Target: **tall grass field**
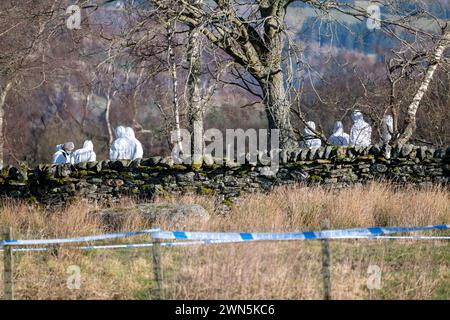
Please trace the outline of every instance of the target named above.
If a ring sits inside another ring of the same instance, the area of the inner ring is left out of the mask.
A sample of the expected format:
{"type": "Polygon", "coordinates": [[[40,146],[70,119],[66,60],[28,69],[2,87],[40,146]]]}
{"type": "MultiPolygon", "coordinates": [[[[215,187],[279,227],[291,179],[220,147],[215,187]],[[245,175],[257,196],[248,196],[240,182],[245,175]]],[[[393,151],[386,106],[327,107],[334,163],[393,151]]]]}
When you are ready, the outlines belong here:
{"type": "MultiPolygon", "coordinates": [[[[269,194],[254,194],[246,196],[226,214],[218,211],[214,197],[189,195],[156,200],[162,202],[200,204],[210,212],[211,218],[206,222],[188,222],[182,225],[160,220],[157,224],[164,230],[266,232],[317,231],[325,218],[330,219],[331,229],[379,226],[414,226],[450,223],[450,192],[443,187],[414,188],[410,187],[400,188],[385,184],[374,183],[336,191],[315,187],[296,186],[279,188],[269,194]]],[[[303,241],[235,243],[191,246],[187,247],[161,247],[165,298],[172,299],[322,299],[321,242],[316,240],[303,241]]],[[[332,299],[450,299],[450,242],[440,240],[372,239],[330,240],[332,299]],[[376,287],[371,286],[374,277],[373,270],[378,270],[376,287]]],[[[70,244],[45,252],[14,252],[14,281],[15,299],[155,299],[151,248],[79,251],[70,244]],[[71,265],[80,268],[79,286],[73,287],[71,265]]],[[[42,239],[94,235],[109,232],[137,230],[151,227],[140,216],[131,214],[116,230],[106,227],[96,215],[90,214],[98,206],[82,201],[70,204],[64,210],[50,210],[4,199],[0,206],[0,225],[12,226],[15,239],[42,239]]],[[[151,241],[146,235],[104,243],[142,243],[151,241]]],[[[450,235],[444,231],[416,233],[422,235],[450,235]]],[[[119,206],[133,206],[132,200],[124,200],[119,206]]],[[[3,270],[3,259],[0,260],[0,270],[3,270]]],[[[3,295],[3,280],[0,286],[3,295]]]]}

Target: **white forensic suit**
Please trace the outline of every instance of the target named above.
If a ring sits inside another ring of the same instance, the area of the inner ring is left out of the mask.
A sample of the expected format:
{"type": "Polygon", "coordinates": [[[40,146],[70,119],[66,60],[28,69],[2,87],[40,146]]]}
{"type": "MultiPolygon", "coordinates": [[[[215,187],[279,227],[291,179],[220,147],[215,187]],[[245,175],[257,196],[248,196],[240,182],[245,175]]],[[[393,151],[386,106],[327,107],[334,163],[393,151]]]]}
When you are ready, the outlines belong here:
{"type": "Polygon", "coordinates": [[[359,111],[355,111],[352,115],[353,126],[352,126],[350,134],[350,146],[371,146],[371,137],[372,129],[370,125],[366,122],[365,122],[363,118],[363,114],[359,111]]]}

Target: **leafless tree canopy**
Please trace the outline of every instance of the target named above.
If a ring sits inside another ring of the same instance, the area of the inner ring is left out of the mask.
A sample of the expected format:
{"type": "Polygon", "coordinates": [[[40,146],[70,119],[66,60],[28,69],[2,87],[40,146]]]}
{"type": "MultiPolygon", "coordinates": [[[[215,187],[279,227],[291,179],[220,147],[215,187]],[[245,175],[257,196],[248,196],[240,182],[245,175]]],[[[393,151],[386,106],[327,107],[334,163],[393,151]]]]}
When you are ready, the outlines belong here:
{"type": "Polygon", "coordinates": [[[113,136],[113,128],[120,124],[132,126],[143,143],[147,156],[169,152],[171,147],[170,132],[175,129],[186,128],[195,133],[191,151],[201,152],[205,144],[201,134],[208,128],[275,128],[280,130],[282,148],[298,145],[307,121],[312,120],[318,124],[315,132],[326,144],[334,121],[342,119],[348,132],[350,111],[361,109],[373,127],[377,142],[383,116],[390,113],[394,119],[394,142],[442,145],[450,143],[448,49],[450,42],[450,3],[446,0],[323,1],[317,0],[82,0],[75,2],[81,9],[81,29],[67,28],[67,8],[74,2],[61,0],[23,1],[3,0],[0,4],[0,160],[10,164],[48,162],[55,145],[71,139],[79,145],[87,138],[92,139],[99,157],[105,158],[113,136]],[[380,9],[377,19],[369,9],[370,4],[380,9]],[[379,26],[370,30],[370,24],[379,26]]]}

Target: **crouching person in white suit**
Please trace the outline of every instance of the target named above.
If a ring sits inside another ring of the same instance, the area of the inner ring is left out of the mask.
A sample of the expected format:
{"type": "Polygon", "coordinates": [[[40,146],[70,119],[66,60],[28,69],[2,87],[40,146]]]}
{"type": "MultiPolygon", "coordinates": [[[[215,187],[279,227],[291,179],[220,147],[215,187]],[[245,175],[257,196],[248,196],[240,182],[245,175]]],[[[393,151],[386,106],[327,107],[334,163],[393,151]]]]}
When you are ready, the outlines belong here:
{"type": "Polygon", "coordinates": [[[75,164],[83,162],[91,162],[96,161],[96,154],[95,154],[92,141],[88,140],[86,140],[83,145],[83,148],[76,150],[73,154],[73,163],[75,164]]]}
{"type": "Polygon", "coordinates": [[[126,131],[124,126],[118,126],[115,131],[116,136],[116,140],[112,144],[110,150],[110,160],[130,160],[132,156],[132,143],[126,136],[126,131]]]}
{"type": "Polygon", "coordinates": [[[134,160],[143,157],[143,150],[142,145],[135,137],[134,130],[130,127],[126,127],[120,126],[116,128],[116,139],[111,146],[110,151],[110,160],[134,160]]]}
{"type": "Polygon", "coordinates": [[[57,145],[55,154],[52,157],[52,163],[57,165],[64,164],[72,163],[72,152],[74,148],[74,143],[72,142],[65,142],[67,143],[57,145]]]}
{"type": "Polygon", "coordinates": [[[142,145],[138,139],[136,139],[134,131],[131,127],[127,127],[125,130],[126,134],[126,137],[131,141],[133,146],[132,149],[131,160],[140,159],[143,157],[143,149],[142,145]]]}
{"type": "Polygon", "coordinates": [[[343,125],[341,121],[336,121],[334,126],[333,133],[329,138],[330,143],[337,146],[348,146],[349,144],[349,136],[348,134],[344,132],[343,125]]]}

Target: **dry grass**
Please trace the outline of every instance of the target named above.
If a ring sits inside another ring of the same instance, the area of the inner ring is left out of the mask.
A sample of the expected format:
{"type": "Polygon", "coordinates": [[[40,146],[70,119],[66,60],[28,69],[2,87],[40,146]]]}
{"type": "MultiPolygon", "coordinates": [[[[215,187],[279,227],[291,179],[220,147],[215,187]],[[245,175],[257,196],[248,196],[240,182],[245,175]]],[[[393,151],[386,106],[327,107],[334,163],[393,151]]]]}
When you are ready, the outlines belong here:
{"type": "MultiPolygon", "coordinates": [[[[209,221],[201,225],[189,224],[181,227],[186,230],[241,231],[281,231],[318,230],[322,219],[329,218],[333,228],[341,228],[394,225],[420,225],[450,223],[450,200],[448,190],[436,187],[419,190],[412,188],[394,190],[390,185],[373,184],[334,192],[320,188],[295,187],[278,189],[269,195],[257,194],[247,196],[226,216],[218,214],[215,209],[214,199],[203,196],[174,197],[165,201],[202,204],[213,215],[209,221]]],[[[320,242],[314,241],[255,243],[163,248],[164,277],[166,298],[178,299],[321,299],[322,292],[320,242]]],[[[333,298],[340,299],[450,299],[450,254],[448,242],[400,240],[341,240],[331,242],[333,298]],[[381,290],[368,290],[366,285],[368,277],[367,270],[369,265],[378,265],[382,272],[381,290]]],[[[15,275],[16,297],[22,299],[149,299],[153,288],[151,254],[150,249],[86,251],[60,248],[57,256],[49,253],[15,253],[15,275]],[[70,264],[81,267],[81,289],[69,290],[66,284],[69,276],[66,272],[70,264]]],[[[1,204],[0,225],[12,225],[16,238],[29,239],[77,236],[103,233],[108,230],[88,212],[94,207],[84,202],[77,203],[60,212],[51,212],[8,201],[1,204]]],[[[121,230],[135,230],[148,227],[138,216],[130,216],[121,230]]],[[[181,228],[167,221],[158,221],[163,229],[181,228]]],[[[126,240],[132,242],[141,242],[149,239],[141,237],[126,240]]]]}

